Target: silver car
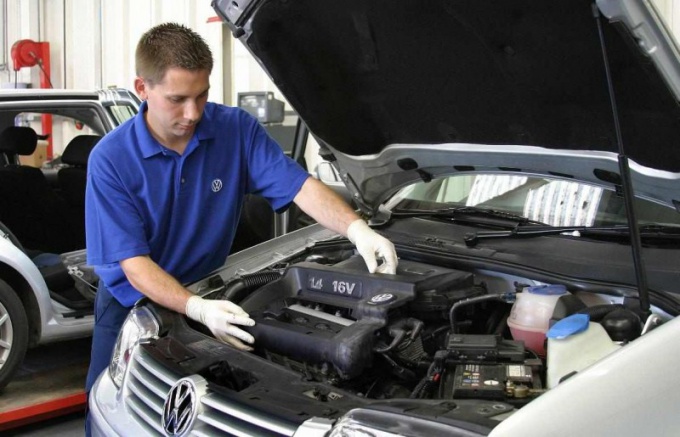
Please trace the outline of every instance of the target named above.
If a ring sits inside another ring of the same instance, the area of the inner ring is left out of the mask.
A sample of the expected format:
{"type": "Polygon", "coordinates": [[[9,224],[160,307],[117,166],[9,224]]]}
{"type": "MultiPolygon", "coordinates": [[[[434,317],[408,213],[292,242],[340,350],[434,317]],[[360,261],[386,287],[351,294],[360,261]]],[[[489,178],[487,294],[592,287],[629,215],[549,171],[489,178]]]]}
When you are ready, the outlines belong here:
{"type": "Polygon", "coordinates": [[[84,205],[85,174],[88,154],[99,138],[137,112],[139,101],[135,95],[124,89],[111,89],[96,91],[18,89],[0,91],[0,389],[6,385],[21,364],[27,348],[46,343],[91,335],[94,323],[93,304],[97,278],[85,262],[84,205]],[[53,159],[47,154],[60,146],[63,152],[53,159]]]}
{"type": "Polygon", "coordinates": [[[212,4],[231,30],[262,64],[306,124],[323,157],[316,174],[347,195],[375,229],[394,243],[400,259],[396,275],[369,274],[350,242],[315,224],[232,255],[223,267],[188,287],[208,299],[228,299],[241,305],[257,323],[248,329],[256,339],[254,352],[241,352],[214,339],[203,326],[145,300],[138,303],[124,324],[108,370],[100,376],[89,398],[94,435],[469,436],[678,435],[680,335],[680,149],[675,146],[680,135],[680,51],[648,0],[491,0],[401,1],[254,0],[237,2],[217,0],[212,4]]]}

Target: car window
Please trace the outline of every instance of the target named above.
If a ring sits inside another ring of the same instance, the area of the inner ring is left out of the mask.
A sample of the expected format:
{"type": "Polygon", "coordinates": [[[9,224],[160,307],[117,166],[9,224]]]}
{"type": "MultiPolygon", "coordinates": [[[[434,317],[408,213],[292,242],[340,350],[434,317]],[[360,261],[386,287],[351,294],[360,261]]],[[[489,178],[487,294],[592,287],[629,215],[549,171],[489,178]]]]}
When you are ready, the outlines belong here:
{"type": "Polygon", "coordinates": [[[115,105],[110,105],[106,106],[107,111],[110,115],[115,121],[117,125],[122,124],[122,123],[135,115],[137,111],[133,106],[124,104],[117,104],[115,105]]]}
{"type": "MultiPolygon", "coordinates": [[[[627,223],[623,198],[614,191],[593,185],[553,178],[491,174],[477,174],[475,175],[458,175],[436,179],[428,183],[419,182],[402,189],[385,204],[389,208],[433,209],[456,206],[471,206],[509,212],[555,226],[607,226],[627,223]]],[[[639,223],[656,223],[674,225],[680,225],[680,215],[673,209],[654,202],[642,199],[636,199],[636,212],[639,223]]]]}
{"type": "MultiPolygon", "coordinates": [[[[47,114],[52,116],[52,129],[51,134],[52,146],[52,158],[58,163],[58,159],[61,155],[66,147],[73,138],[80,135],[100,135],[100,132],[93,126],[91,126],[80,120],[67,116],[52,114],[47,114]]],[[[30,156],[24,156],[20,157],[22,164],[37,167],[45,165],[49,167],[52,166],[48,161],[47,152],[48,138],[44,138],[48,135],[43,131],[43,113],[35,112],[20,112],[14,119],[14,125],[30,127],[39,135],[38,145],[34,154],[30,156]]]]}

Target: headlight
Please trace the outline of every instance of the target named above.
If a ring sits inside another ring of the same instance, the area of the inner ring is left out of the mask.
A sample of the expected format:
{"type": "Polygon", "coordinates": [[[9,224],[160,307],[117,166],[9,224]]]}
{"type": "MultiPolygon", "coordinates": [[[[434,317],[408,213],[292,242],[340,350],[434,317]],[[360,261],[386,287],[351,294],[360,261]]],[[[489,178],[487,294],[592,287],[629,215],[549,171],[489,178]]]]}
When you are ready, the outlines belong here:
{"type": "Polygon", "coordinates": [[[147,307],[135,307],[130,312],[122,326],[121,330],[118,336],[109,367],[109,373],[115,385],[120,388],[126,370],[134,347],[142,341],[149,339],[158,337],[160,327],[158,321],[147,307]]]}

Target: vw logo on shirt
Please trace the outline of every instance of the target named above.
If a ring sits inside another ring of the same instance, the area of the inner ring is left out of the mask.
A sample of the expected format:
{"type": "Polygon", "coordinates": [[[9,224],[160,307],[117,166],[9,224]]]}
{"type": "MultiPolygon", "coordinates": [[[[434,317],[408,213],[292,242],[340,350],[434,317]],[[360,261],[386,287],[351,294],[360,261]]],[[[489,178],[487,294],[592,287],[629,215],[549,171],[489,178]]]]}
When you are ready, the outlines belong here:
{"type": "Polygon", "coordinates": [[[214,179],[211,184],[212,191],[216,193],[217,192],[218,192],[222,189],[223,185],[222,181],[219,179],[214,179]]]}

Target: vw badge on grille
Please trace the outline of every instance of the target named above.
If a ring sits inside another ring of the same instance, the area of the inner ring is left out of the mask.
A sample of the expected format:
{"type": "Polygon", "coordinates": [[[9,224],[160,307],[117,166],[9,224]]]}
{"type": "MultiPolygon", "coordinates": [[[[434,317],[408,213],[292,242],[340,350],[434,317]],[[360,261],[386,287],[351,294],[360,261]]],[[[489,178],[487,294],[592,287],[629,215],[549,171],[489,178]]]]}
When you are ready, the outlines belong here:
{"type": "Polygon", "coordinates": [[[162,425],[167,435],[172,436],[182,436],[189,430],[197,414],[198,408],[198,402],[196,389],[192,381],[188,379],[181,379],[173,386],[166,397],[163,410],[162,425]]]}

